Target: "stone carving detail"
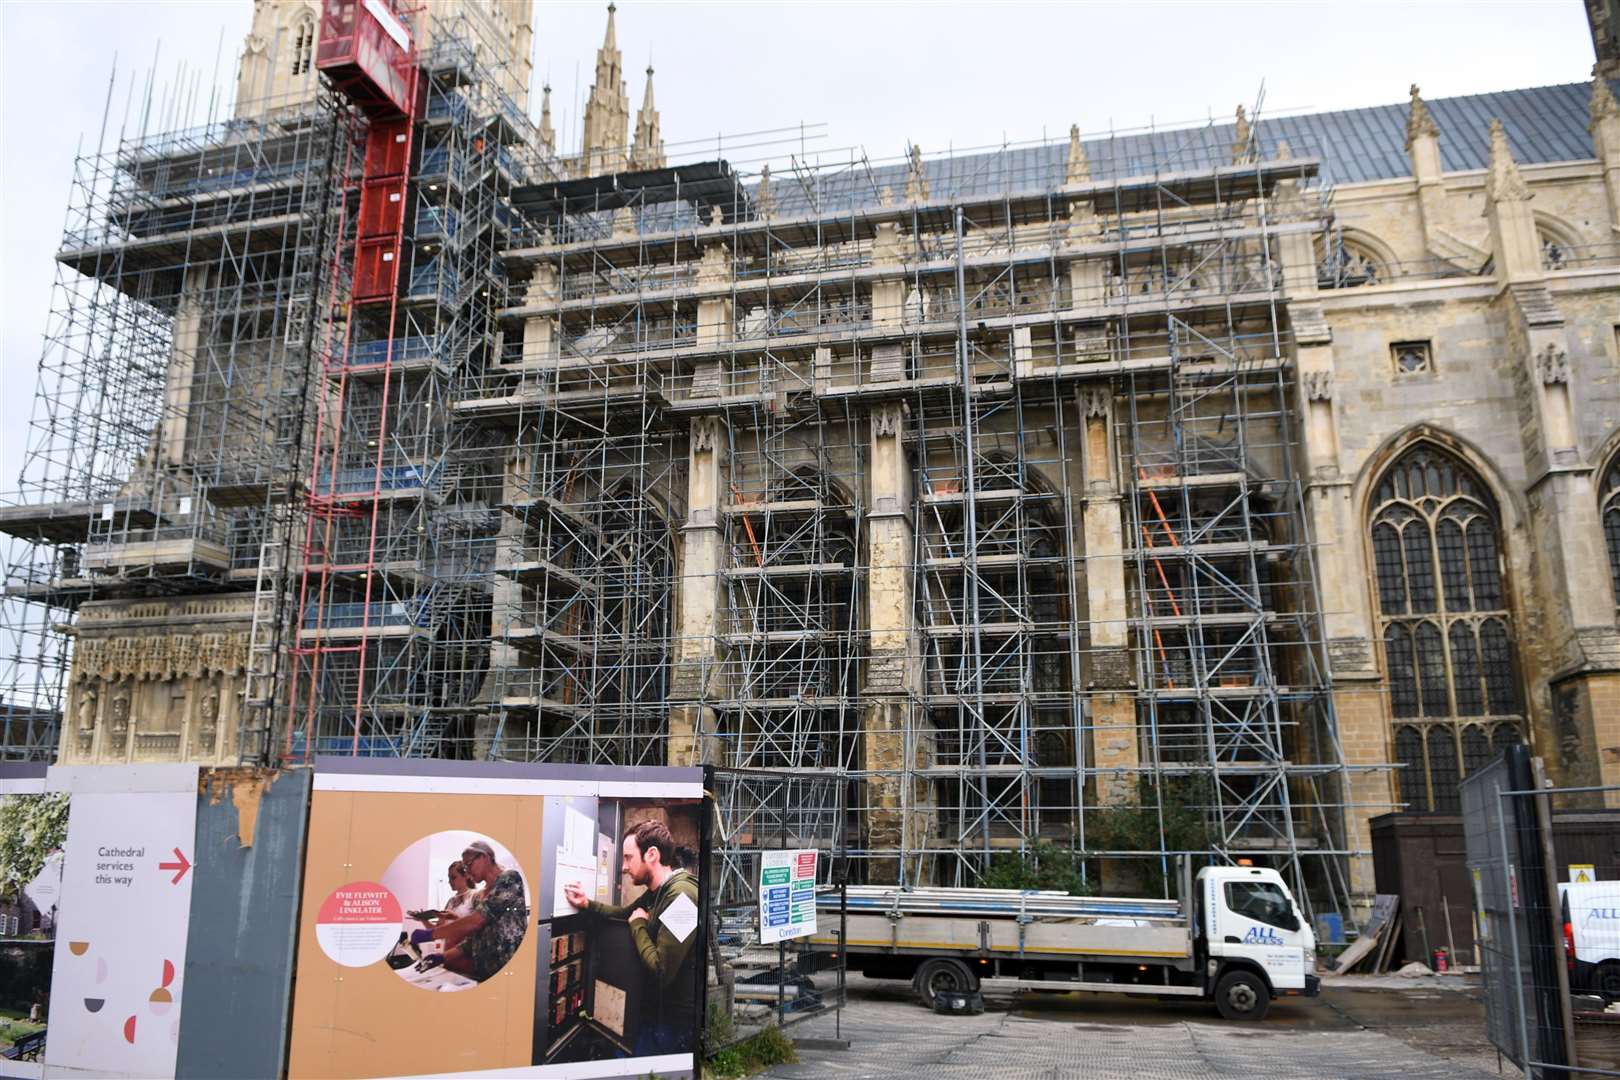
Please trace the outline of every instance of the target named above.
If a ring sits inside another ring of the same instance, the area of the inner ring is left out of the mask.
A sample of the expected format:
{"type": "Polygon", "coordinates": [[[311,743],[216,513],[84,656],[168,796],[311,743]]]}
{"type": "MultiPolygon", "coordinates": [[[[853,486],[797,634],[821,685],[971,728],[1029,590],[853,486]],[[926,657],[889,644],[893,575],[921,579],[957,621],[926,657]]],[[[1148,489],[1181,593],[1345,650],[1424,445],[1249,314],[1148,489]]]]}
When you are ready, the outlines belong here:
{"type": "Polygon", "coordinates": [[[1324,370],[1303,371],[1301,378],[1308,401],[1327,401],[1333,398],[1333,372],[1324,370]]]}
{"type": "Polygon", "coordinates": [[[874,654],[869,661],[867,679],[865,690],[867,694],[886,694],[903,693],[906,689],[906,657],[902,654],[874,654]]]}
{"type": "Polygon", "coordinates": [[[762,166],[760,177],[755,193],[755,206],[757,215],[760,220],[769,221],[775,216],[775,197],[771,184],[771,176],[769,164],[762,166]]]}
{"type": "Polygon", "coordinates": [[[216,745],[219,716],[219,692],[216,685],[209,683],[204,689],[199,711],[197,735],[197,748],[200,755],[211,756],[216,745]]]}
{"type": "Polygon", "coordinates": [[[99,702],[99,694],[96,687],[86,685],[81,691],[78,704],[78,729],[82,736],[93,733],[96,723],[96,715],[99,702]]]}
{"type": "Polygon", "coordinates": [[[1366,639],[1358,637],[1343,637],[1331,639],[1328,643],[1329,659],[1335,673],[1362,672],[1373,670],[1375,665],[1370,644],[1366,639]]]}
{"type": "Polygon", "coordinates": [[[1487,178],[1487,193],[1492,202],[1518,202],[1528,200],[1531,196],[1528,188],[1511,153],[1504,127],[1499,119],[1493,119],[1490,123],[1490,151],[1487,178]]]}
{"type": "Polygon", "coordinates": [[[901,432],[903,417],[903,407],[898,404],[882,405],[871,413],[872,432],[875,437],[898,437],[901,432]]]}
{"type": "MultiPolygon", "coordinates": [[[[713,243],[705,246],[699,261],[697,279],[700,284],[709,284],[729,281],[733,275],[729,248],[725,244],[713,243]]],[[[718,226],[720,222],[711,219],[711,225],[718,226]]],[[[717,206],[714,212],[718,216],[721,212],[717,206]]]]}
{"type": "Polygon", "coordinates": [[[1235,112],[1234,135],[1231,151],[1232,164],[1245,164],[1253,161],[1255,157],[1252,126],[1247,118],[1244,106],[1238,105],[1235,112]]]}
{"type": "Polygon", "coordinates": [[[164,680],[178,677],[201,678],[213,675],[237,675],[245,669],[248,646],[248,633],[237,631],[189,635],[161,634],[109,637],[82,636],[75,650],[75,676],[82,680],[164,680]]]}
{"type": "Polygon", "coordinates": [[[1605,118],[1620,117],[1620,105],[1608,85],[1607,80],[1594,67],[1593,89],[1589,105],[1589,132],[1596,135],[1596,129],[1605,118]]]}
{"type": "Polygon", "coordinates": [[[1080,407],[1085,418],[1107,419],[1112,401],[1112,390],[1106,387],[1089,386],[1080,388],[1079,395],[1080,407]]]}
{"type": "Polygon", "coordinates": [[[709,417],[695,420],[692,426],[691,442],[693,454],[717,452],[720,439],[720,421],[716,418],[709,417]]]}
{"type": "Polygon", "coordinates": [[[1418,84],[1412,84],[1409,91],[1411,102],[1407,128],[1405,149],[1409,152],[1414,141],[1420,137],[1439,137],[1439,128],[1421,97],[1418,84]]]}
{"type": "Polygon", "coordinates": [[[929,198],[929,185],[924,168],[920,145],[913,144],[910,151],[907,181],[905,189],[905,196],[907,203],[926,202],[929,198]]]}
{"type": "Polygon", "coordinates": [[[1071,125],[1065,175],[1065,183],[1070,184],[1079,184],[1088,182],[1091,178],[1090,164],[1083,147],[1078,125],[1071,125]]]}
{"type": "Polygon", "coordinates": [[[1545,385],[1568,384],[1570,380],[1570,373],[1567,352],[1552,342],[1548,342],[1542,350],[1534,356],[1537,374],[1545,385]]]}
{"type": "Polygon", "coordinates": [[[1099,649],[1089,660],[1088,678],[1089,688],[1101,690],[1129,690],[1135,686],[1135,662],[1130,652],[1124,649],[1099,649]]]}
{"type": "Polygon", "coordinates": [[[131,689],[128,685],[120,684],[115,689],[111,704],[111,711],[109,728],[112,736],[119,744],[123,743],[129,730],[131,715],[131,689]]]}

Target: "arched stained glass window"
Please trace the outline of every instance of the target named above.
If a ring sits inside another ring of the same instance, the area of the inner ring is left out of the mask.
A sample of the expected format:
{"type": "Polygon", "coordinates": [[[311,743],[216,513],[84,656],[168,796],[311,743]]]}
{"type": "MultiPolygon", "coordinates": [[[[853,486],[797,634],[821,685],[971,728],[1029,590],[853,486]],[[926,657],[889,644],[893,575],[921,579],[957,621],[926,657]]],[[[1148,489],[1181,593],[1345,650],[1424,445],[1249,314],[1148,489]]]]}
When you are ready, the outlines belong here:
{"type": "Polygon", "coordinates": [[[1611,580],[1616,601],[1620,604],[1620,453],[1617,453],[1610,461],[1602,476],[1600,491],[1600,513],[1607,546],[1611,580]]]}
{"type": "Polygon", "coordinates": [[[1394,746],[1395,765],[1399,766],[1397,776],[1401,801],[1412,807],[1426,806],[1428,801],[1427,786],[1427,774],[1423,737],[1418,728],[1409,724],[1397,728],[1394,746]]]}
{"type": "MultiPolygon", "coordinates": [[[[1460,778],[1488,761],[1506,745],[1522,740],[1523,717],[1511,618],[1502,581],[1498,510],[1483,484],[1463,463],[1436,447],[1420,443],[1400,456],[1387,470],[1375,490],[1369,524],[1392,716],[1400,721],[1393,744],[1401,799],[1414,811],[1457,812],[1460,778]]],[[[1605,528],[1611,537],[1611,569],[1620,583],[1620,467],[1611,468],[1613,492],[1606,488],[1605,528]]]]}

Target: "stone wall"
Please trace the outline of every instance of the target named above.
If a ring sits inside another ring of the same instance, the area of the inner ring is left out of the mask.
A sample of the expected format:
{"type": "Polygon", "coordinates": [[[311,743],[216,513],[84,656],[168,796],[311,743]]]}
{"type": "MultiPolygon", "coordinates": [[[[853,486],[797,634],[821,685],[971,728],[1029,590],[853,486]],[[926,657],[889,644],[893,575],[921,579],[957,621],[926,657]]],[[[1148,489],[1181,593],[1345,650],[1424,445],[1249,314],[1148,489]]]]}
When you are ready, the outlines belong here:
{"type": "Polygon", "coordinates": [[[233,765],[238,763],[241,707],[253,609],[251,594],[181,599],[87,602],[80,611],[58,760],[64,763],[107,763],[182,761],[233,765]]]}

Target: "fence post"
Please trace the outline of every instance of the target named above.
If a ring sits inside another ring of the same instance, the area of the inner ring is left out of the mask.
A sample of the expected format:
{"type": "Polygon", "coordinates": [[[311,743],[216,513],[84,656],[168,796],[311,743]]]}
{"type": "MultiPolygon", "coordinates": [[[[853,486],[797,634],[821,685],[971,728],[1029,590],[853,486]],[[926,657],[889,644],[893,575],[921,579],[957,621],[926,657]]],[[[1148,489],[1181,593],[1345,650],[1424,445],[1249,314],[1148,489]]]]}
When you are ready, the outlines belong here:
{"type": "MultiPolygon", "coordinates": [[[[1552,835],[1550,797],[1546,794],[1547,784],[1542,758],[1533,758],[1531,764],[1535,795],[1533,799],[1539,848],[1546,873],[1544,901],[1548,904],[1549,931],[1555,943],[1561,941],[1560,910],[1557,882],[1558,873],[1552,835]]],[[[1569,973],[1566,964],[1559,962],[1555,945],[1553,968],[1556,978],[1558,1016],[1563,1036],[1566,1064],[1576,1064],[1574,1023],[1570,1001],[1569,973]]]]}
{"type": "Polygon", "coordinates": [[[1511,861],[1506,824],[1507,796],[1499,790],[1495,793],[1497,800],[1497,821],[1505,877],[1508,888],[1507,905],[1509,920],[1509,937],[1512,944],[1514,983],[1517,1005],[1516,1011],[1520,1036],[1520,1063],[1527,1080],[1535,1080],[1530,1063],[1533,1057],[1530,1044],[1523,989],[1523,973],[1516,913],[1517,885],[1515,864],[1511,861]]]}

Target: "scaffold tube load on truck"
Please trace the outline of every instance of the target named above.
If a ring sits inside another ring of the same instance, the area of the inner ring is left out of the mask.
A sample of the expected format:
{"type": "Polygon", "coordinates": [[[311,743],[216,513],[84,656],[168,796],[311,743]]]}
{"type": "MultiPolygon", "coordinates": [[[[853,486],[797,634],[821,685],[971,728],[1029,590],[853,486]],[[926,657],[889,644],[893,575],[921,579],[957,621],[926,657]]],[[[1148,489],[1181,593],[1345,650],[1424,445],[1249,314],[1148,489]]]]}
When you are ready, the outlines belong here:
{"type": "MultiPolygon", "coordinates": [[[[1106,992],[1212,1000],[1226,1020],[1263,1020],[1276,996],[1317,995],[1314,934],[1282,876],[1271,868],[1208,866],[1193,876],[1183,862],[1178,900],[1078,897],[1059,892],[986,889],[853,886],[848,889],[848,966],[874,978],[910,978],[920,997],[932,1007],[941,995],[992,989],[1106,992]]],[[[830,928],[809,940],[813,952],[836,952],[840,942],[830,928]]],[[[838,896],[822,896],[822,905],[837,905],[838,896]]]]}

